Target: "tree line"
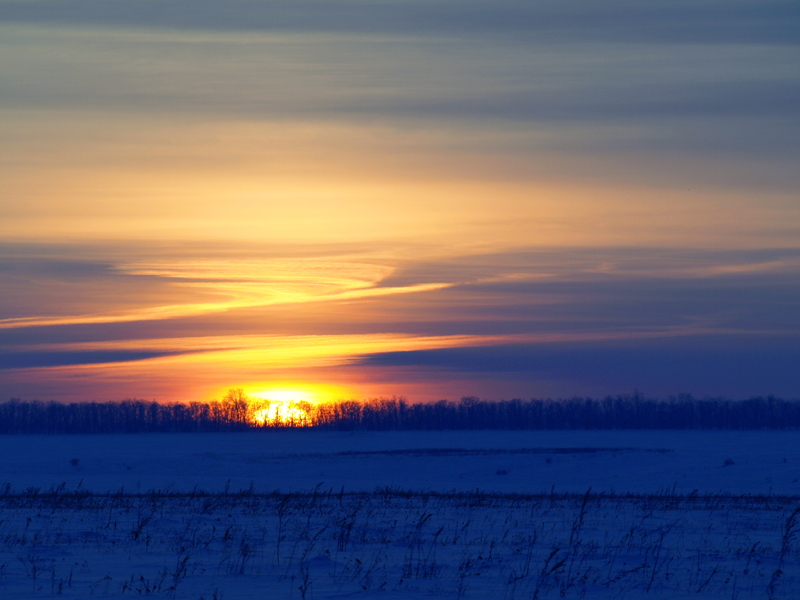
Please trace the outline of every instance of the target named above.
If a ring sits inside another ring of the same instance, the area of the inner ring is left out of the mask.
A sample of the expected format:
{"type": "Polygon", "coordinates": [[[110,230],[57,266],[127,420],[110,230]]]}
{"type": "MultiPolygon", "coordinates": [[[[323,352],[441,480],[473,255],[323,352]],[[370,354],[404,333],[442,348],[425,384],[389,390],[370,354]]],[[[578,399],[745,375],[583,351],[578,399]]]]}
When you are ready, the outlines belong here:
{"type": "Polygon", "coordinates": [[[722,398],[697,398],[687,395],[665,399],[648,399],[639,395],[592,398],[511,400],[491,401],[468,396],[456,402],[444,400],[432,403],[410,403],[403,398],[340,401],[315,405],[304,403],[293,404],[295,416],[300,411],[302,418],[263,420],[256,415],[269,401],[251,400],[240,390],[231,390],[223,399],[210,402],[169,403],[135,400],[112,402],[65,403],[11,400],[0,404],[0,434],[122,433],[255,431],[304,426],[332,430],[535,430],[557,429],[588,430],[638,429],[694,429],[719,430],[800,429],[800,400],[787,400],[770,396],[738,400],[722,398]]]}

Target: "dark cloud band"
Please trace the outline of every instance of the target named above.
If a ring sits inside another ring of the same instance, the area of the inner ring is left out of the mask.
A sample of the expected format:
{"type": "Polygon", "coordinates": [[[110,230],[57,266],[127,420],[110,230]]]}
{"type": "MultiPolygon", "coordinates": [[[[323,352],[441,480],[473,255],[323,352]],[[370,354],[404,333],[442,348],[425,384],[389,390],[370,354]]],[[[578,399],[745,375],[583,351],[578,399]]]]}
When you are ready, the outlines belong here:
{"type": "Polygon", "coordinates": [[[409,377],[421,382],[434,382],[442,378],[521,382],[518,389],[540,390],[542,382],[560,382],[555,388],[568,395],[568,390],[593,390],[594,394],[637,389],[656,395],[663,396],[683,391],[701,394],[721,394],[733,397],[769,393],[797,398],[800,388],[800,348],[787,338],[760,339],[731,337],[713,340],[689,337],[658,344],[609,342],[603,343],[518,345],[386,353],[363,356],[359,364],[380,370],[399,369],[409,377]]]}
{"type": "Polygon", "coordinates": [[[213,0],[165,0],[157,2],[91,0],[25,1],[0,2],[0,20],[11,21],[233,31],[274,30],[354,33],[443,34],[456,32],[473,34],[512,33],[531,35],[544,40],[571,40],[719,42],[797,43],[800,39],[800,12],[793,2],[720,2],[713,0],[687,3],[669,2],[596,2],[581,0],[558,2],[482,1],[462,2],[451,0],[427,2],[407,1],[295,1],[262,2],[242,0],[221,3],[213,0]]]}
{"type": "Polygon", "coordinates": [[[0,354],[0,370],[83,365],[114,363],[136,361],[178,354],[174,352],[132,351],[93,351],[77,352],[57,351],[55,352],[24,352],[9,354],[0,354]]]}

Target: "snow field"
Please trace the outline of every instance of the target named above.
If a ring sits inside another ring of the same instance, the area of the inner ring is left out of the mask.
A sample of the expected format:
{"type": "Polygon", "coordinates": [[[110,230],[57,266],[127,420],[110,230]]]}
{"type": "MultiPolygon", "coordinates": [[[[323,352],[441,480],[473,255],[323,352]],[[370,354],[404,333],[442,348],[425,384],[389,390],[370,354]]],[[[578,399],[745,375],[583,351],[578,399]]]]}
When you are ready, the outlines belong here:
{"type": "Polygon", "coordinates": [[[478,598],[482,599],[605,598],[797,599],[800,595],[800,432],[750,432],[578,431],[556,432],[361,432],[279,431],[235,434],[169,434],[0,437],[0,599],[57,596],[68,598],[147,596],[190,599],[305,598],[478,598]]]}
{"type": "Polygon", "coordinates": [[[355,493],[318,489],[304,494],[202,493],[94,494],[57,490],[16,494],[7,489],[0,499],[0,589],[6,598],[53,596],[72,598],[148,595],[173,598],[509,598],[751,598],[796,598],[800,587],[800,521],[795,498],[741,496],[564,494],[517,496],[482,493],[416,493],[388,489],[355,493]]]}
{"type": "Polygon", "coordinates": [[[208,434],[24,435],[0,436],[0,485],[7,482],[17,490],[35,487],[45,489],[65,483],[68,489],[143,491],[168,488],[189,492],[196,486],[209,491],[221,491],[228,480],[232,489],[247,489],[252,485],[259,492],[312,490],[318,484],[348,491],[371,491],[378,487],[442,491],[481,490],[508,493],[539,493],[551,491],[581,493],[587,491],[656,493],[667,487],[681,493],[775,494],[800,496],[800,431],[453,431],[337,432],[298,430],[208,434]]]}

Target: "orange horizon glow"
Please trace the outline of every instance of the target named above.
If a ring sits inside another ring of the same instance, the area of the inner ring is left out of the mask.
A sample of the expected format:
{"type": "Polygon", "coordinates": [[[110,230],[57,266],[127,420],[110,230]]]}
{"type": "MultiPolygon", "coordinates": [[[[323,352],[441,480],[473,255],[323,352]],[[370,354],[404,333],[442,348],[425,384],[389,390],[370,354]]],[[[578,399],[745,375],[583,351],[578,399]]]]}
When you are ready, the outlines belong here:
{"type": "Polygon", "coordinates": [[[249,384],[243,388],[248,397],[255,399],[267,400],[281,402],[305,402],[316,404],[338,400],[343,398],[352,397],[354,391],[349,388],[335,385],[305,382],[293,382],[281,381],[258,384],[249,384]]]}

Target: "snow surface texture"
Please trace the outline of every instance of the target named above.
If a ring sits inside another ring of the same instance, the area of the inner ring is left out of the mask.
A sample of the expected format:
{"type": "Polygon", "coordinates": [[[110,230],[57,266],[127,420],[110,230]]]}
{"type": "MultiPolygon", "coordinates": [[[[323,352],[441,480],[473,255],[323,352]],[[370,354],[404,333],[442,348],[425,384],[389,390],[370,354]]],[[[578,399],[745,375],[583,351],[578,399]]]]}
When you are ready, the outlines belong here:
{"type": "Polygon", "coordinates": [[[385,486],[424,490],[480,490],[515,493],[566,492],[605,491],[650,493],[673,487],[679,492],[800,495],[800,432],[790,431],[593,431],[366,432],[346,433],[296,430],[219,434],[148,434],[64,436],[0,436],[0,483],[10,482],[15,489],[66,484],[68,489],[141,491],[170,488],[187,491],[197,487],[210,491],[220,491],[230,479],[230,490],[247,489],[253,484],[257,491],[309,491],[322,482],[323,487],[356,491],[385,486]]]}
{"type": "Polygon", "coordinates": [[[73,598],[149,595],[171,598],[670,598],[800,598],[800,435],[795,432],[430,432],[333,433],[311,430],[226,434],[75,436],[9,436],[0,438],[0,548],[0,598],[59,596],[73,598]]]}

